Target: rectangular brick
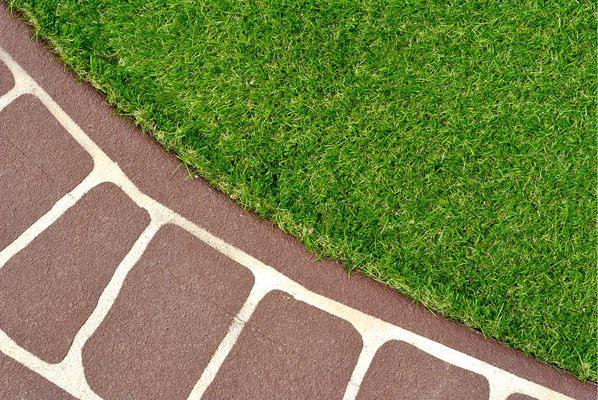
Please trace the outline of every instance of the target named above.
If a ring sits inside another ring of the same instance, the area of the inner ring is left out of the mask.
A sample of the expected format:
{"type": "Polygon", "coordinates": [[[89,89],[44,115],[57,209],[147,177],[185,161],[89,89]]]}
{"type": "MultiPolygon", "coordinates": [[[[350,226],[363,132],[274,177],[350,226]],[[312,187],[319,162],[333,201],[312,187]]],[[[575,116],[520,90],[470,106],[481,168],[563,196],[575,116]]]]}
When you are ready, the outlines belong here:
{"type": "Polygon", "coordinates": [[[53,206],[55,202],[81,182],[92,170],[93,164],[90,157],[58,123],[40,101],[28,94],[15,100],[0,113],[0,173],[0,220],[2,224],[0,231],[0,249],[4,248],[17,238],[20,234],[53,206]]]}
{"type": "Polygon", "coordinates": [[[489,385],[485,377],[449,364],[430,355],[405,342],[392,341],[386,343],[378,350],[362,383],[357,398],[359,400],[372,400],[396,398],[407,400],[487,400],[489,396],[489,385]]]}
{"type": "Polygon", "coordinates": [[[349,323],[306,304],[298,301],[281,292],[272,292],[264,298],[245,327],[228,357],[223,364],[215,379],[204,395],[203,399],[325,399],[329,400],[342,398],[354,367],[362,347],[361,337],[349,323]]]}
{"type": "Polygon", "coordinates": [[[101,397],[119,399],[186,399],[226,333],[234,316],[242,306],[253,284],[253,277],[250,271],[210,247],[182,229],[169,224],[160,229],[137,264],[131,270],[115,303],[104,321],[82,350],[87,381],[101,397]]]}

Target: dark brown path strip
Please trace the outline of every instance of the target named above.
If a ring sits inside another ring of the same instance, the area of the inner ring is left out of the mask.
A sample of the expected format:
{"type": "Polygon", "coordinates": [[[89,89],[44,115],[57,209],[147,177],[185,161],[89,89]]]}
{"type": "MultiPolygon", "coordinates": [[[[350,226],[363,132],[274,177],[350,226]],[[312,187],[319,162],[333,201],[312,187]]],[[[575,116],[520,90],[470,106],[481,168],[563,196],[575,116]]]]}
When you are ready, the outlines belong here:
{"type": "MultiPolygon", "coordinates": [[[[6,11],[5,6],[0,5],[0,43],[83,129],[123,170],[140,190],[231,244],[271,266],[312,291],[436,341],[522,377],[577,399],[596,399],[596,385],[589,383],[582,383],[570,375],[485,338],[473,330],[431,314],[395,292],[358,274],[349,277],[339,263],[328,261],[317,261],[297,240],[284,234],[273,226],[240,209],[225,196],[211,188],[201,180],[189,180],[177,161],[150,139],[144,136],[128,121],[115,115],[102,96],[89,85],[77,83],[75,77],[45,49],[31,38],[30,29],[6,11]]],[[[355,361],[355,340],[335,342],[334,333],[311,326],[318,335],[329,334],[331,342],[322,353],[340,362],[339,375],[317,375],[327,385],[324,389],[314,386],[310,370],[302,373],[297,367],[316,357],[294,359],[296,352],[278,350],[266,335],[251,335],[265,330],[258,322],[259,312],[242,335],[208,392],[214,396],[223,390],[222,381],[231,382],[242,364],[251,360],[251,365],[267,365],[255,373],[255,377],[279,376],[277,370],[271,368],[262,353],[252,355],[238,349],[261,348],[274,354],[273,361],[280,362],[282,355],[292,358],[281,363],[283,371],[291,362],[290,375],[296,378],[286,383],[298,394],[306,384],[310,392],[338,397],[337,381],[346,380],[349,359],[355,361]],[[344,356],[336,359],[338,351],[344,356]]],[[[111,337],[112,345],[139,340],[151,348],[168,339],[165,335],[152,342],[147,337],[147,333],[135,326],[127,327],[121,314],[126,312],[141,321],[143,299],[149,298],[152,284],[138,277],[138,289],[124,292],[132,304],[115,308],[87,347],[88,377],[96,389],[116,398],[130,388],[138,396],[145,395],[154,382],[137,382],[131,385],[118,383],[139,379],[140,370],[121,370],[121,376],[112,376],[112,381],[101,377],[109,372],[89,363],[93,359],[97,362],[103,357],[119,365],[124,363],[117,349],[101,339],[111,337]]],[[[51,360],[58,360],[64,351],[45,350],[31,338],[31,348],[51,360]]],[[[283,348],[310,346],[298,336],[283,348]]],[[[174,309],[166,293],[162,292],[164,309],[174,309]]],[[[267,397],[272,394],[258,387],[246,389],[267,397]]],[[[175,388],[159,387],[166,392],[181,396],[175,388]]],[[[164,369],[153,370],[150,365],[148,374],[164,374],[164,369]]],[[[170,362],[176,349],[165,349],[170,362]]],[[[140,347],[126,350],[139,357],[140,347]]],[[[341,323],[337,330],[351,336],[341,323]]],[[[173,323],[187,323],[179,315],[173,323]]],[[[368,381],[364,381],[363,396],[367,394],[368,381]]],[[[158,330],[160,320],[150,320],[158,330]]],[[[244,371],[243,379],[248,379],[253,375],[244,371]]],[[[198,366],[206,362],[198,355],[198,366]]],[[[462,373],[451,368],[449,375],[462,373]]],[[[274,379],[273,385],[281,385],[280,379],[274,379]]],[[[18,325],[19,321],[12,320],[8,325],[18,325]]],[[[60,337],[72,336],[72,327],[69,332],[60,337]]],[[[367,379],[374,379],[375,368],[367,379]]],[[[180,383],[187,390],[189,383],[180,383]]],[[[298,334],[289,327],[292,336],[298,334]]],[[[151,362],[141,358],[142,364],[151,362]]],[[[292,308],[286,311],[293,316],[292,308]]]]}

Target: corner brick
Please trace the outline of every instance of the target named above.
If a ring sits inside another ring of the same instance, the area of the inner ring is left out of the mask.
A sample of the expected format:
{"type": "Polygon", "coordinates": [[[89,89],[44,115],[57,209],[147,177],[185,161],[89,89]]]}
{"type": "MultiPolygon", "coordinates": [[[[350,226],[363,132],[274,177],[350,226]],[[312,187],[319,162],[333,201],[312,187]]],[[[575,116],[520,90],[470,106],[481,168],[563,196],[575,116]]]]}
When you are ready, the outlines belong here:
{"type": "Polygon", "coordinates": [[[408,400],[487,400],[489,396],[489,386],[485,377],[444,362],[406,343],[397,341],[392,341],[383,345],[377,352],[363,381],[357,397],[358,400],[371,400],[397,398],[408,400]]]}
{"type": "Polygon", "coordinates": [[[91,158],[72,138],[53,117],[41,102],[31,95],[23,95],[0,112],[0,161],[0,220],[2,224],[0,231],[0,249],[4,248],[14,240],[26,229],[51,208],[57,201],[78,184],[91,172],[93,165],[91,158]]]}
{"type": "Polygon", "coordinates": [[[31,371],[0,352],[0,399],[7,400],[75,400],[75,398],[42,377],[31,371]]]}

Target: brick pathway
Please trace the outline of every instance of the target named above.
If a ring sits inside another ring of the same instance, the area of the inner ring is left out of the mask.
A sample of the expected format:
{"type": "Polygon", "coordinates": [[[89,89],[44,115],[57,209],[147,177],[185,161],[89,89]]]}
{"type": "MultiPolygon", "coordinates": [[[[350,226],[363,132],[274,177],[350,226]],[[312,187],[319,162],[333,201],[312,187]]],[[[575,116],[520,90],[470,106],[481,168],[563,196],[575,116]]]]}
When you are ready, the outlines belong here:
{"type": "Polygon", "coordinates": [[[501,400],[596,399],[596,387],[498,344],[462,326],[433,315],[389,289],[359,275],[348,277],[338,263],[315,260],[297,241],[241,209],[199,179],[189,179],[174,160],[122,118],[113,115],[101,96],[88,85],[76,83],[74,77],[30,36],[29,30],[0,6],[0,221],[0,399],[390,399],[480,399],[501,400]]]}

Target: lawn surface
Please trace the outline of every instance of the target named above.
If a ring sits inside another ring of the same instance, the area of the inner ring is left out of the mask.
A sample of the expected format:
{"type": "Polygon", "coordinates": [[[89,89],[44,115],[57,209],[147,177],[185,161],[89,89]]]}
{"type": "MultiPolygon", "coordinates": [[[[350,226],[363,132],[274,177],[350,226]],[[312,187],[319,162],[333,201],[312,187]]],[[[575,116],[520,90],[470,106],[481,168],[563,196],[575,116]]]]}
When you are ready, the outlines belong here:
{"type": "Polygon", "coordinates": [[[337,258],[437,310],[585,379],[597,379],[596,334],[596,141],[595,54],[597,38],[593,2],[462,2],[458,5],[408,0],[217,1],[17,0],[10,3],[27,14],[42,37],[47,38],[72,68],[107,94],[110,101],[205,178],[245,206],[274,221],[322,255],[337,258]]]}

